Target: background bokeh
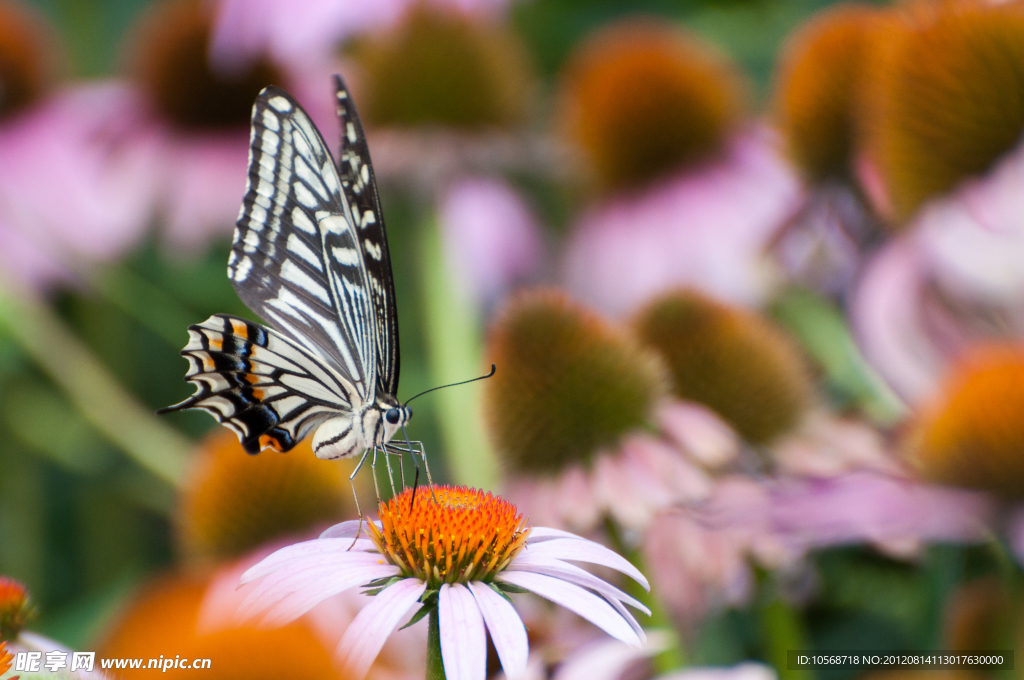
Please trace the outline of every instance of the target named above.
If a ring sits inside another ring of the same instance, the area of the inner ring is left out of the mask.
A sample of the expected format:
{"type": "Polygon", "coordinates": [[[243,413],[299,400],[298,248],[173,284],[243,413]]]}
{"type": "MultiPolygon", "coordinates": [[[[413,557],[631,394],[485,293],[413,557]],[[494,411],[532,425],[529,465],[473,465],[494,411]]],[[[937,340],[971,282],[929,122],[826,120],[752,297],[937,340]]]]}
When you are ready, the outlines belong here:
{"type": "MultiPolygon", "coordinates": [[[[1024,5],[979,0],[836,4],[821,0],[391,0],[373,3],[315,0],[0,0],[0,574],[26,584],[36,615],[29,628],[68,647],[136,657],[184,653],[217,657],[210,678],[257,647],[308,660],[308,669],[275,664],[273,653],[239,677],[320,677],[330,673],[330,643],[360,605],[352,598],[280,632],[203,632],[245,563],[354,514],[346,462],[316,460],[308,445],[251,457],[204,412],[154,414],[193,391],[183,382],[186,327],[219,312],[252,318],[224,274],[234,222],[243,195],[251,99],[266,84],[282,85],[302,102],[335,149],[331,73],[346,77],[363,118],[381,194],[398,299],[402,362],[400,398],[497,369],[495,378],[418,399],[409,433],[425,445],[435,480],[501,491],[537,523],[585,533],[625,553],[652,578],[653,648],[603,669],[611,677],[646,678],[691,666],[761,661],[786,678],[786,649],[1013,649],[1021,639],[1024,541],[1024,277],[1024,5]]],[[[528,618],[537,677],[570,676],[596,634],[535,602],[528,618]]],[[[419,677],[422,641],[413,630],[374,667],[380,677],[419,677]]],[[[362,507],[373,505],[370,472],[357,479],[362,507]]],[[[843,680],[862,671],[837,668],[813,672],[824,680],[843,680]]]]}

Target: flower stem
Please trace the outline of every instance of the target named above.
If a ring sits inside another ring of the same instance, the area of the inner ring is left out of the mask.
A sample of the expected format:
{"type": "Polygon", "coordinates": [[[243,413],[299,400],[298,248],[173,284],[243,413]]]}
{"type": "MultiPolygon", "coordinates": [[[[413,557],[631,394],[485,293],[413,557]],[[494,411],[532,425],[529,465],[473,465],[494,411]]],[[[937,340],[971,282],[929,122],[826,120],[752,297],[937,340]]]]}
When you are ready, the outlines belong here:
{"type": "Polygon", "coordinates": [[[445,674],[442,657],[440,637],[439,610],[436,606],[429,615],[427,650],[426,680],[445,680],[445,674]]]}

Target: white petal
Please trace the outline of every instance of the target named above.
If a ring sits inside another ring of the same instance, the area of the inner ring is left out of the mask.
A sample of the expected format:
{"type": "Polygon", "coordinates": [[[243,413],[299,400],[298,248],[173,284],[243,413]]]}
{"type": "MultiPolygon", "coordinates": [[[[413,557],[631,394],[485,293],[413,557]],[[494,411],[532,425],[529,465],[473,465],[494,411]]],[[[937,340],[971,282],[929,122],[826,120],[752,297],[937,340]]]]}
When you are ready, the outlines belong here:
{"type": "MultiPolygon", "coordinates": [[[[350,520],[332,526],[321,533],[319,539],[336,538],[354,538],[360,533],[360,520],[350,520]]],[[[362,522],[361,533],[362,537],[368,539],[367,528],[368,520],[363,519],[362,522]]],[[[379,527],[381,523],[378,521],[373,522],[379,527]]]]}
{"type": "Polygon", "coordinates": [[[426,589],[426,584],[416,579],[403,579],[380,592],[353,619],[338,645],[336,654],[348,680],[363,680],[387,638],[416,601],[426,589]]]}
{"type": "Polygon", "coordinates": [[[441,649],[446,680],[486,680],[486,639],[483,619],[475,598],[468,588],[460,584],[442,584],[439,595],[439,616],[441,649]]]}
{"type": "Polygon", "coordinates": [[[563,560],[585,562],[599,564],[612,568],[631,577],[643,586],[646,590],[650,590],[648,581],[639,570],[624,558],[604,546],[588,540],[568,539],[560,539],[556,538],[524,546],[523,553],[532,556],[553,558],[563,560]]]}
{"type": "Polygon", "coordinates": [[[582,537],[564,530],[546,527],[532,527],[526,541],[527,545],[534,543],[552,539],[553,538],[562,538],[582,540],[589,540],[582,537]]]}
{"type": "Polygon", "coordinates": [[[512,605],[504,598],[483,582],[469,582],[468,587],[475,597],[500,660],[506,676],[509,680],[517,680],[525,672],[528,659],[528,640],[525,626],[512,605]]]}
{"type": "Polygon", "coordinates": [[[599,627],[613,637],[629,644],[640,645],[641,641],[631,626],[608,602],[588,591],[575,585],[549,576],[524,572],[506,572],[499,575],[501,580],[521,587],[535,593],[572,611],[599,627]]]}
{"type": "Polygon", "coordinates": [[[520,553],[508,566],[507,571],[524,571],[543,574],[555,577],[595,591],[608,599],[617,599],[637,609],[650,616],[650,610],[640,602],[619,589],[594,575],[574,565],[556,560],[530,557],[520,553]]]}
{"type": "Polygon", "coordinates": [[[345,574],[331,574],[322,579],[308,584],[279,601],[264,617],[261,624],[267,627],[279,627],[297,618],[328,598],[355,587],[359,587],[378,579],[398,575],[399,569],[391,565],[376,565],[357,570],[353,570],[345,574]]]}
{"type": "Polygon", "coordinates": [[[271,595],[276,601],[310,583],[317,581],[332,574],[343,574],[364,569],[390,566],[377,555],[361,553],[359,559],[351,555],[329,555],[327,559],[319,559],[318,555],[305,561],[296,561],[265,576],[249,590],[241,609],[245,609],[257,600],[261,599],[266,595],[271,595]]]}
{"type": "Polygon", "coordinates": [[[366,555],[364,551],[354,549],[349,552],[347,549],[352,540],[336,539],[318,539],[290,545],[274,552],[253,566],[242,575],[241,583],[245,584],[280,568],[284,565],[294,560],[298,560],[315,555],[331,553],[354,555],[366,555]]]}

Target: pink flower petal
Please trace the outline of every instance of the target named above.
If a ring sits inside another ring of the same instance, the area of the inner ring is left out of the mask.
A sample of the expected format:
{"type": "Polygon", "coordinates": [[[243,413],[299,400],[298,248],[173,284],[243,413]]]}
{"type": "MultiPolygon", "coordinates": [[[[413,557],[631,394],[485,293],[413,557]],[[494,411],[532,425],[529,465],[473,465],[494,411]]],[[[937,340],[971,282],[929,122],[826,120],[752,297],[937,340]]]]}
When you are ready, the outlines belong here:
{"type": "Polygon", "coordinates": [[[626,559],[605,547],[591,541],[566,539],[554,539],[532,544],[528,543],[523,552],[527,554],[539,557],[548,557],[561,560],[585,562],[599,564],[616,570],[629,576],[642,585],[645,589],[649,590],[649,583],[642,573],[626,559]]]}
{"type": "Polygon", "coordinates": [[[479,582],[469,582],[468,587],[473,594],[485,622],[507,678],[511,680],[518,680],[526,670],[529,653],[527,633],[522,621],[512,605],[503,597],[486,584],[479,582]]]}
{"type": "Polygon", "coordinates": [[[486,641],[484,623],[480,609],[472,593],[466,586],[459,584],[442,584],[439,594],[439,609],[440,641],[445,673],[447,680],[486,680],[486,641]]]}
{"type": "Polygon", "coordinates": [[[363,680],[387,639],[402,619],[426,589],[426,585],[416,579],[403,579],[385,589],[373,597],[373,601],[359,612],[350,624],[338,646],[336,653],[340,664],[350,680],[363,680]]]}
{"type": "Polygon", "coordinates": [[[616,599],[626,603],[650,616],[650,610],[640,602],[614,586],[596,576],[574,565],[557,560],[532,557],[521,553],[510,564],[506,571],[523,571],[543,574],[556,577],[583,587],[596,591],[607,599],[616,599]]]}
{"type": "Polygon", "coordinates": [[[567,531],[554,528],[546,527],[532,527],[527,540],[527,545],[558,538],[584,540],[588,540],[578,535],[567,531]]]}
{"type": "Polygon", "coordinates": [[[521,587],[564,607],[574,612],[622,642],[639,646],[641,639],[627,620],[603,599],[576,585],[549,576],[524,572],[506,572],[500,574],[500,580],[521,587]]]}

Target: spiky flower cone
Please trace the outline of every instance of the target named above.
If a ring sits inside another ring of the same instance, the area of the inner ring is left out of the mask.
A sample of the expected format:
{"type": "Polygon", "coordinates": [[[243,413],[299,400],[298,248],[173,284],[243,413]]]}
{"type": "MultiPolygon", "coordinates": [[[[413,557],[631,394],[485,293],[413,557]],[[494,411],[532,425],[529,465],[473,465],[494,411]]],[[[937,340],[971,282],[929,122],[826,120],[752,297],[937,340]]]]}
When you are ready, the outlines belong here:
{"type": "Polygon", "coordinates": [[[281,74],[271,62],[265,59],[256,60],[237,71],[216,70],[210,67],[209,46],[214,12],[210,4],[196,0],[163,0],[154,6],[136,29],[131,41],[131,66],[134,76],[164,119],[181,129],[202,131],[236,127],[244,129],[249,123],[253,101],[262,88],[270,84],[285,85],[281,74]]]}
{"type": "Polygon", "coordinates": [[[571,142],[584,152],[599,188],[610,191],[639,188],[658,178],[709,157],[722,148],[739,119],[746,99],[744,84],[735,68],[713,49],[676,26],[653,20],[628,20],[608,27],[587,40],[569,60],[560,84],[559,124],[571,142]]]}
{"type": "Polygon", "coordinates": [[[437,125],[468,130],[512,126],[522,123],[531,111],[535,85],[526,52],[513,34],[504,29],[440,4],[414,3],[403,19],[390,33],[358,45],[355,55],[365,72],[360,100],[361,110],[369,124],[388,126],[422,126],[437,125]]]}
{"type": "Polygon", "coordinates": [[[886,22],[878,41],[878,57],[865,91],[865,129],[869,150],[877,164],[897,216],[906,219],[926,200],[949,191],[962,181],[985,172],[1003,155],[1015,147],[1024,131],[1024,10],[1019,3],[961,2],[922,2],[910,6],[899,18],[886,22]]]}
{"type": "Polygon", "coordinates": [[[909,457],[925,476],[937,482],[989,490],[1013,497],[1024,496],[1024,345],[987,345],[974,349],[957,362],[935,400],[922,410],[906,442],[909,457]]]}
{"type": "Polygon", "coordinates": [[[641,341],[660,352],[671,369],[675,394],[681,398],[702,403],[714,410],[733,426],[749,442],[766,443],[795,426],[811,401],[811,382],[803,360],[792,341],[777,327],[755,314],[717,302],[696,291],[682,290],[666,294],[650,302],[636,317],[635,326],[641,341]]]}
{"type": "Polygon", "coordinates": [[[790,155],[808,181],[817,182],[833,178],[846,179],[850,177],[857,132],[856,117],[859,111],[861,88],[873,32],[880,22],[880,10],[873,6],[852,4],[835,5],[813,17],[790,36],[784,49],[779,70],[775,99],[778,118],[790,155]]]}
{"type": "Polygon", "coordinates": [[[492,441],[507,466],[516,472],[539,473],[556,471],[573,462],[587,463],[599,448],[613,445],[627,431],[644,426],[655,403],[666,391],[667,377],[658,358],[638,345],[631,336],[555,290],[535,290],[520,294],[507,304],[490,331],[485,357],[499,366],[496,375],[485,383],[485,412],[492,441]]]}
{"type": "MultiPolygon", "coordinates": [[[[305,532],[318,526],[355,515],[348,475],[353,468],[350,462],[323,461],[315,457],[307,440],[285,455],[268,449],[255,456],[246,455],[233,433],[218,427],[201,447],[184,491],[178,514],[178,526],[182,544],[188,554],[200,559],[217,559],[239,556],[275,538],[305,532]]],[[[374,495],[363,486],[363,496],[368,502],[374,495]]]]}

